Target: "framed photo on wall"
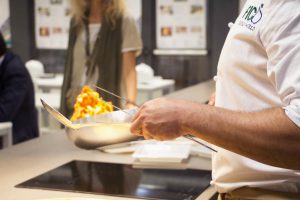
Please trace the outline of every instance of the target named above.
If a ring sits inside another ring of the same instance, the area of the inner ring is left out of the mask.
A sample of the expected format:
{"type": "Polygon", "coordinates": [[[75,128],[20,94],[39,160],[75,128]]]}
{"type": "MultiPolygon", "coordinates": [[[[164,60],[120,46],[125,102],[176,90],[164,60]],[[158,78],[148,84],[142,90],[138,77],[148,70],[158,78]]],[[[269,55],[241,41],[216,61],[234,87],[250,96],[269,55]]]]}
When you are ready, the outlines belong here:
{"type": "Polygon", "coordinates": [[[4,38],[8,47],[11,47],[11,38],[10,21],[10,17],[9,4],[9,0],[0,0],[0,30],[3,35],[4,38]]]}
{"type": "Polygon", "coordinates": [[[206,0],[156,0],[156,36],[157,40],[156,43],[157,49],[206,49],[207,45],[206,38],[206,27],[207,9],[206,0]]]}
{"type": "Polygon", "coordinates": [[[35,5],[34,9],[35,13],[35,33],[36,47],[39,49],[66,49],[68,44],[68,38],[70,17],[69,0],[35,0],[35,5]]]}
{"type": "MultiPolygon", "coordinates": [[[[35,14],[35,35],[36,47],[39,49],[67,49],[70,17],[70,9],[69,0],[35,0],[35,8],[34,6],[35,14]]],[[[128,9],[132,16],[136,19],[139,29],[141,25],[141,0],[126,0],[127,5],[128,9]]]]}

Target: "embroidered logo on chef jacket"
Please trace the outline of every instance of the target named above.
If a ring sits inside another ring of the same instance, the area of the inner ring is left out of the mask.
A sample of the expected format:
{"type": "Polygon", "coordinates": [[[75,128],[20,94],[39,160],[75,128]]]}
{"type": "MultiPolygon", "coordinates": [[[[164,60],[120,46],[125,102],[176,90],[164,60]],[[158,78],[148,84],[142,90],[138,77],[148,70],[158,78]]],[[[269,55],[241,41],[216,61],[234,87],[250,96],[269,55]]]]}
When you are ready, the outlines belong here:
{"type": "Polygon", "coordinates": [[[254,31],[258,22],[261,21],[261,20],[263,16],[263,10],[264,4],[261,4],[258,6],[249,5],[245,11],[242,14],[239,19],[237,24],[240,26],[244,27],[250,30],[250,31],[254,31]]]}

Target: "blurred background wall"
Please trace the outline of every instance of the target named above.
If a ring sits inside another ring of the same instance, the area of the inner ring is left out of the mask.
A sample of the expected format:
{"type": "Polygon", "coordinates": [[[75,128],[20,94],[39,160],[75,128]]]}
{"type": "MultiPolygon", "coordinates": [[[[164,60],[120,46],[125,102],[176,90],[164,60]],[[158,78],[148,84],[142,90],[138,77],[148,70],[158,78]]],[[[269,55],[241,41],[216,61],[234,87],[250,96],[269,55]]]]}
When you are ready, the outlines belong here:
{"type": "MultiPolygon", "coordinates": [[[[241,4],[238,0],[206,0],[206,34],[207,38],[206,51],[203,55],[172,55],[156,54],[153,52],[157,49],[156,40],[156,4],[161,0],[141,0],[140,5],[135,4],[135,8],[131,7],[133,10],[140,6],[141,12],[140,11],[141,18],[139,22],[144,46],[143,52],[138,58],[138,63],[145,63],[151,66],[154,70],[155,74],[166,78],[175,79],[176,83],[176,89],[183,88],[212,78],[216,73],[218,60],[221,49],[227,34],[229,30],[228,23],[234,21],[238,14],[241,4]]],[[[12,50],[21,56],[24,61],[32,59],[36,59],[40,60],[44,63],[46,72],[53,73],[63,73],[64,61],[66,53],[64,49],[41,49],[36,47],[35,35],[34,0],[9,0],[11,38],[12,50]]],[[[137,12],[132,14],[138,15],[137,12]]]]}

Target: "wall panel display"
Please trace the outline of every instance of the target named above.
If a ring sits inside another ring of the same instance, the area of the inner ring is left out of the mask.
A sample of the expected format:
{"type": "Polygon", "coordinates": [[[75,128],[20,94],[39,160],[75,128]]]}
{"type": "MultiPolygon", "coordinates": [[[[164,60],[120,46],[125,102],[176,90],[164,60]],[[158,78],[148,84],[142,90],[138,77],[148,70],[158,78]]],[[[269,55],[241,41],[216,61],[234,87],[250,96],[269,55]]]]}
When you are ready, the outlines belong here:
{"type": "Polygon", "coordinates": [[[156,43],[158,49],[206,49],[206,0],[156,0],[156,27],[157,45],[156,43]]]}
{"type": "MultiPolygon", "coordinates": [[[[42,49],[65,49],[67,48],[70,17],[69,0],[35,0],[35,26],[36,44],[37,48],[42,49]]],[[[141,0],[126,0],[128,7],[129,11],[136,20],[139,28],[140,28],[141,24],[141,0]]]]}
{"type": "Polygon", "coordinates": [[[10,25],[9,14],[10,16],[9,9],[9,0],[0,0],[0,30],[3,35],[5,40],[8,47],[11,47],[11,36],[10,25]]]}
{"type": "Polygon", "coordinates": [[[35,0],[35,34],[36,44],[37,48],[42,49],[66,49],[68,42],[68,36],[70,17],[69,0],[35,0]]]}

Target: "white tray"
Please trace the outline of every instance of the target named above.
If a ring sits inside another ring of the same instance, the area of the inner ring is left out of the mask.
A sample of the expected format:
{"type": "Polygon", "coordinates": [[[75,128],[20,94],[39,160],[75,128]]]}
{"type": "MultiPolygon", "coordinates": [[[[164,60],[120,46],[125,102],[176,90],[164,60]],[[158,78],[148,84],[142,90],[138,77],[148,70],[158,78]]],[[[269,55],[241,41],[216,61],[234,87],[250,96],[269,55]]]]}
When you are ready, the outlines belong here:
{"type": "Polygon", "coordinates": [[[189,157],[191,146],[190,144],[177,143],[171,142],[159,142],[155,144],[145,144],[141,146],[136,150],[132,156],[142,162],[157,162],[172,163],[176,163],[181,162],[189,157]]]}

